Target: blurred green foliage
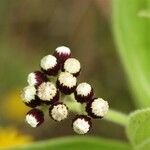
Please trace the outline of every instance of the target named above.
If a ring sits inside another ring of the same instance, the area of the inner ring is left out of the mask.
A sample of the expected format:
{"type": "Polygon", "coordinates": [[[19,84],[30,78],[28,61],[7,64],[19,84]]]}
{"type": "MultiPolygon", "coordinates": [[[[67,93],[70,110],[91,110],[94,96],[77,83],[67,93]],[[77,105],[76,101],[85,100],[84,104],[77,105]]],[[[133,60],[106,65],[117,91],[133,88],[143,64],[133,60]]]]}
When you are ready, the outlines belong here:
{"type": "Polygon", "coordinates": [[[89,147],[93,149],[91,150],[131,150],[129,146],[127,144],[119,142],[109,140],[105,140],[100,138],[92,137],[83,137],[79,136],[81,137],[72,137],[60,138],[54,139],[50,141],[46,141],[42,143],[42,142],[34,144],[33,144],[30,146],[23,146],[16,148],[10,150],[46,150],[50,149],[65,150],[74,150],[78,149],[83,150],[89,149],[89,147]]]}
{"type": "MultiPolygon", "coordinates": [[[[39,68],[39,61],[43,56],[53,52],[56,47],[61,45],[65,45],[71,48],[73,55],[78,58],[81,62],[83,70],[80,81],[89,81],[93,86],[97,95],[109,101],[111,107],[125,112],[129,112],[133,110],[137,104],[141,106],[149,106],[149,58],[149,18],[142,17],[140,12],[148,8],[150,3],[149,0],[113,0],[113,31],[116,39],[118,50],[120,55],[120,60],[116,52],[111,31],[111,27],[110,8],[108,8],[109,1],[97,0],[92,1],[88,0],[81,0],[80,2],[73,0],[55,0],[50,1],[34,0],[19,1],[15,2],[10,0],[0,1],[0,25],[1,29],[0,40],[0,66],[1,70],[0,75],[0,87],[1,101],[3,101],[4,95],[12,90],[25,86],[26,75],[30,72],[39,68]],[[130,94],[130,86],[128,86],[124,72],[120,62],[122,60],[125,70],[132,88],[133,94],[135,97],[135,104],[133,104],[130,94]]],[[[83,137],[76,137],[72,138],[64,138],[31,145],[31,149],[60,149],[75,148],[86,149],[91,148],[95,149],[118,150],[116,149],[126,150],[130,149],[128,145],[119,142],[106,140],[97,138],[83,137]]],[[[32,133],[37,140],[61,136],[71,135],[72,131],[71,127],[67,128],[68,120],[58,125],[53,122],[45,122],[44,128],[41,127],[33,131],[32,129],[26,129],[25,125],[11,122],[4,117],[1,120],[1,125],[8,125],[16,124],[23,132],[32,133]]],[[[94,121],[94,127],[92,135],[126,140],[125,130],[121,127],[102,121],[94,121]]],[[[133,131],[132,126],[138,127],[138,125],[145,123],[144,115],[139,113],[139,116],[135,116],[135,122],[130,118],[127,126],[128,132],[128,137],[133,145],[134,140],[132,134],[129,130],[133,131]]],[[[140,135],[145,135],[146,129],[140,132],[140,135]]],[[[17,149],[29,149],[30,145],[17,149]]],[[[149,150],[140,148],[139,150],[149,150]]],[[[149,131],[147,136],[149,140],[149,131]]]]}
{"type": "Polygon", "coordinates": [[[139,107],[149,107],[150,105],[150,90],[149,92],[150,86],[150,37],[150,18],[148,17],[149,11],[150,1],[148,0],[122,0],[124,1],[118,0],[114,0],[114,9],[113,7],[114,12],[113,19],[114,31],[118,47],[118,51],[120,55],[122,61],[127,73],[130,84],[131,84],[132,92],[135,98],[135,104],[139,107]]]}
{"type": "Polygon", "coordinates": [[[149,117],[150,119],[150,109],[146,109],[142,110],[139,110],[133,113],[129,116],[129,123],[127,129],[127,134],[130,141],[133,147],[137,150],[149,150],[150,148],[150,125],[149,127],[150,122],[149,117]]]}

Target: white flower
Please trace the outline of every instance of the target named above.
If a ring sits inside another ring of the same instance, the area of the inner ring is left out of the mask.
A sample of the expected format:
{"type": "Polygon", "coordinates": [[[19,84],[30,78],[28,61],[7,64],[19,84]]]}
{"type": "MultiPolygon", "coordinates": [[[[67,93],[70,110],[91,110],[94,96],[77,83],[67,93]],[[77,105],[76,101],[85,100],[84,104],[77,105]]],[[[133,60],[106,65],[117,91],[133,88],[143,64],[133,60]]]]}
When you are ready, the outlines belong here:
{"type": "Polygon", "coordinates": [[[68,114],[68,110],[66,105],[61,103],[56,104],[52,105],[52,107],[50,109],[50,115],[52,118],[53,119],[56,121],[61,121],[67,118],[68,114]]]}
{"type": "Polygon", "coordinates": [[[76,77],[75,77],[71,74],[67,72],[61,72],[58,78],[58,80],[60,83],[61,84],[64,86],[69,87],[67,88],[72,88],[72,87],[76,86],[77,81],[76,77]]]}
{"type": "Polygon", "coordinates": [[[43,82],[48,80],[45,74],[40,71],[36,71],[31,73],[28,75],[27,81],[29,85],[33,86],[37,86],[41,84],[43,82]]]}
{"type": "Polygon", "coordinates": [[[33,109],[29,111],[26,116],[25,120],[31,127],[35,128],[42,124],[44,121],[44,115],[42,111],[38,109],[33,109]]]}
{"type": "Polygon", "coordinates": [[[28,81],[29,85],[33,86],[37,84],[36,76],[35,73],[30,73],[28,76],[27,83],[28,81]]]}
{"type": "Polygon", "coordinates": [[[92,101],[87,105],[86,109],[89,115],[90,115],[95,118],[100,118],[104,117],[107,113],[109,109],[109,107],[108,102],[102,99],[102,98],[99,98],[95,99],[92,101]]]}
{"type": "Polygon", "coordinates": [[[36,128],[38,124],[39,123],[35,117],[36,116],[31,115],[33,114],[29,114],[27,115],[26,116],[26,121],[31,127],[36,128]]]}
{"type": "Polygon", "coordinates": [[[28,86],[24,88],[21,95],[22,99],[25,103],[28,103],[35,99],[36,92],[36,88],[33,86],[28,86]]]}
{"type": "Polygon", "coordinates": [[[86,116],[84,117],[80,117],[76,118],[73,122],[73,129],[76,133],[81,134],[85,134],[89,131],[91,127],[91,123],[86,119],[88,117],[86,116]]]}
{"type": "Polygon", "coordinates": [[[48,55],[44,57],[41,59],[41,64],[40,64],[42,69],[47,70],[54,68],[57,64],[57,61],[56,57],[51,55],[48,55]]]}
{"type": "Polygon", "coordinates": [[[91,101],[94,93],[93,94],[93,89],[90,84],[89,84],[85,82],[81,83],[80,83],[77,87],[74,93],[75,97],[75,99],[78,101],[76,102],[85,103],[91,101]]]}
{"type": "Polygon", "coordinates": [[[58,59],[61,64],[62,64],[71,56],[71,52],[69,48],[65,46],[59,46],[61,47],[57,47],[54,53],[54,56],[58,59]]]}
{"type": "Polygon", "coordinates": [[[76,89],[77,95],[86,96],[87,96],[91,93],[92,89],[90,84],[83,82],[85,83],[80,83],[77,87],[76,89]]]}
{"type": "Polygon", "coordinates": [[[68,47],[64,46],[59,46],[61,47],[57,47],[55,51],[59,54],[59,55],[64,54],[70,55],[71,53],[70,49],[68,47]]]}
{"type": "Polygon", "coordinates": [[[50,101],[56,96],[57,92],[57,90],[54,84],[50,82],[44,82],[38,87],[37,92],[37,96],[42,100],[46,101],[50,101]]]}
{"type": "Polygon", "coordinates": [[[65,71],[70,73],[74,75],[79,73],[81,69],[81,67],[80,63],[77,59],[73,58],[69,58],[65,61],[64,65],[64,69],[65,71]]]}

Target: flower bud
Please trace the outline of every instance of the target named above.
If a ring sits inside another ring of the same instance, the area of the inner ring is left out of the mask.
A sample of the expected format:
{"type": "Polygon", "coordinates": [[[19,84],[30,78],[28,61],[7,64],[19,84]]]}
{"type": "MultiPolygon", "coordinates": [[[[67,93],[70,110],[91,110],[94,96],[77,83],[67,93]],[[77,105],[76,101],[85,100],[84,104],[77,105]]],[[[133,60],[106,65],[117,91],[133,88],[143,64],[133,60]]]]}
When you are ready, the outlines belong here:
{"type": "Polygon", "coordinates": [[[59,46],[61,47],[57,47],[54,53],[54,56],[63,64],[66,60],[67,59],[71,56],[71,52],[69,48],[65,46],[59,46]]]}
{"type": "Polygon", "coordinates": [[[78,102],[82,103],[91,101],[92,99],[93,94],[93,90],[90,84],[83,82],[85,83],[80,83],[77,87],[74,94],[75,94],[75,98],[78,102]]]}
{"type": "Polygon", "coordinates": [[[66,72],[70,72],[68,73],[75,75],[73,76],[78,76],[80,72],[81,68],[80,62],[76,59],[74,58],[68,58],[65,62],[63,68],[63,70],[66,72]]]}
{"type": "Polygon", "coordinates": [[[94,99],[88,103],[86,107],[86,112],[87,110],[88,115],[94,118],[102,118],[107,114],[109,107],[108,102],[104,100],[101,98],[98,98],[94,99]]]}
{"type": "Polygon", "coordinates": [[[68,109],[66,105],[62,103],[58,103],[54,104],[50,107],[49,112],[50,117],[54,120],[59,122],[67,118],[68,116],[68,109]]]}
{"type": "Polygon", "coordinates": [[[48,55],[44,57],[41,59],[41,64],[40,65],[42,69],[43,72],[49,75],[53,75],[53,76],[57,75],[60,68],[60,63],[59,65],[58,61],[56,57],[51,55],[48,55]]]}
{"type": "Polygon", "coordinates": [[[36,86],[36,87],[40,85],[42,82],[47,81],[48,81],[48,80],[45,74],[39,71],[35,71],[35,72],[30,73],[28,76],[27,80],[28,84],[32,86],[36,86]]]}
{"type": "Polygon", "coordinates": [[[73,130],[78,134],[87,134],[85,133],[89,132],[90,129],[92,125],[91,119],[87,116],[85,115],[78,115],[74,118],[76,119],[73,119],[73,124],[72,122],[73,130]]]}
{"type": "Polygon", "coordinates": [[[61,72],[58,78],[57,82],[57,86],[61,92],[63,92],[65,94],[69,94],[73,93],[76,87],[77,81],[76,77],[75,77],[71,74],[67,72],[61,72]]]}
{"type": "Polygon", "coordinates": [[[28,86],[24,88],[22,92],[21,97],[23,101],[27,106],[31,107],[35,107],[41,104],[41,102],[37,96],[36,95],[36,88],[33,86],[28,86]]]}
{"type": "Polygon", "coordinates": [[[35,109],[35,108],[31,110],[27,113],[26,118],[27,119],[25,119],[28,124],[32,127],[35,128],[42,124],[44,121],[44,115],[42,111],[38,109],[35,109]]]}
{"type": "Polygon", "coordinates": [[[42,84],[38,86],[37,91],[37,95],[42,102],[45,102],[43,103],[50,105],[48,104],[52,104],[59,100],[59,92],[53,83],[49,82],[43,82],[42,84]]]}

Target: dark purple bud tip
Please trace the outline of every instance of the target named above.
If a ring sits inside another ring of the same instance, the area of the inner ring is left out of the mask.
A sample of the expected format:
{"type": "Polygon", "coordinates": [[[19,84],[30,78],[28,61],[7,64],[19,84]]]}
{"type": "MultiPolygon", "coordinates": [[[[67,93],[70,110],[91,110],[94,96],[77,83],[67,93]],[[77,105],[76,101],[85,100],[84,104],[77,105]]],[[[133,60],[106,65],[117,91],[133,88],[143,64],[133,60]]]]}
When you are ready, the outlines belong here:
{"type": "Polygon", "coordinates": [[[44,115],[42,111],[38,109],[35,109],[35,108],[31,110],[27,113],[26,118],[27,119],[25,119],[28,124],[32,127],[35,128],[41,125],[44,121],[44,115]]]}
{"type": "Polygon", "coordinates": [[[60,67],[60,65],[56,57],[52,55],[48,55],[44,57],[41,59],[41,64],[40,64],[42,71],[48,75],[50,75],[54,76],[58,74],[60,67]]]}
{"type": "Polygon", "coordinates": [[[59,122],[67,118],[68,116],[68,109],[66,105],[62,103],[56,103],[52,105],[49,110],[49,114],[52,119],[59,122]]]}
{"type": "Polygon", "coordinates": [[[55,85],[51,82],[43,82],[42,84],[38,86],[37,93],[38,98],[42,101],[40,102],[42,102],[49,105],[50,104],[52,104],[58,101],[59,99],[59,92],[55,85]]]}
{"type": "Polygon", "coordinates": [[[72,74],[77,77],[80,73],[81,69],[81,67],[80,63],[77,59],[73,58],[68,58],[64,63],[63,70],[66,72],[70,72],[68,73],[72,74]]]}
{"type": "Polygon", "coordinates": [[[90,130],[92,126],[91,118],[85,115],[78,115],[73,119],[72,126],[74,131],[78,134],[85,134],[90,131],[90,130]]]}
{"type": "Polygon", "coordinates": [[[80,83],[77,87],[74,94],[75,96],[75,98],[78,102],[83,103],[91,101],[93,96],[93,90],[90,84],[83,82],[85,83],[80,83]]]}
{"type": "Polygon", "coordinates": [[[101,98],[96,98],[94,99],[87,104],[86,109],[87,112],[89,116],[91,116],[93,118],[102,118],[107,114],[109,107],[108,102],[104,100],[101,98]]]}
{"type": "Polygon", "coordinates": [[[71,52],[69,48],[65,46],[59,46],[61,47],[57,47],[54,53],[54,56],[58,59],[61,64],[62,64],[71,56],[71,52]]]}
{"type": "Polygon", "coordinates": [[[21,97],[23,101],[27,106],[32,107],[32,108],[40,105],[41,103],[40,99],[36,96],[36,88],[33,86],[28,86],[24,88],[22,92],[21,97]]]}
{"type": "Polygon", "coordinates": [[[76,76],[75,78],[72,74],[71,74],[67,72],[61,72],[58,78],[57,82],[57,86],[61,92],[62,92],[67,95],[68,95],[74,92],[76,88],[77,82],[76,76]]]}
{"type": "Polygon", "coordinates": [[[28,84],[32,86],[37,86],[35,87],[39,86],[42,82],[48,81],[48,80],[47,76],[42,72],[40,71],[36,71],[31,73],[28,75],[28,76],[27,80],[28,84]]]}

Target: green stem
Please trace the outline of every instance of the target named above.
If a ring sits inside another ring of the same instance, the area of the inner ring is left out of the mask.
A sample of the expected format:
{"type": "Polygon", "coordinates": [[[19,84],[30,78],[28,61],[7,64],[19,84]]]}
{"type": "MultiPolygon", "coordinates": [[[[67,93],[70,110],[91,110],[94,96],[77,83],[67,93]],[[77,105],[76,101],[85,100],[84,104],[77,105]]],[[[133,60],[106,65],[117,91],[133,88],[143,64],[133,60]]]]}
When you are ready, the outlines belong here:
{"type": "Polygon", "coordinates": [[[116,123],[123,126],[126,126],[128,122],[128,116],[127,115],[117,111],[109,109],[109,111],[105,118],[103,119],[105,119],[112,122],[116,123]]]}
{"type": "MultiPolygon", "coordinates": [[[[127,126],[126,125],[128,121],[128,119],[127,115],[124,114],[120,112],[118,112],[114,110],[109,109],[109,111],[105,118],[104,119],[118,124],[123,126],[127,126]]],[[[66,104],[72,112],[75,112],[80,114],[82,113],[81,104],[79,103],[67,101],[65,102],[66,104]]]]}
{"type": "Polygon", "coordinates": [[[80,103],[74,102],[65,101],[64,103],[67,105],[70,111],[80,114],[83,112],[81,108],[82,107],[80,103]]]}

